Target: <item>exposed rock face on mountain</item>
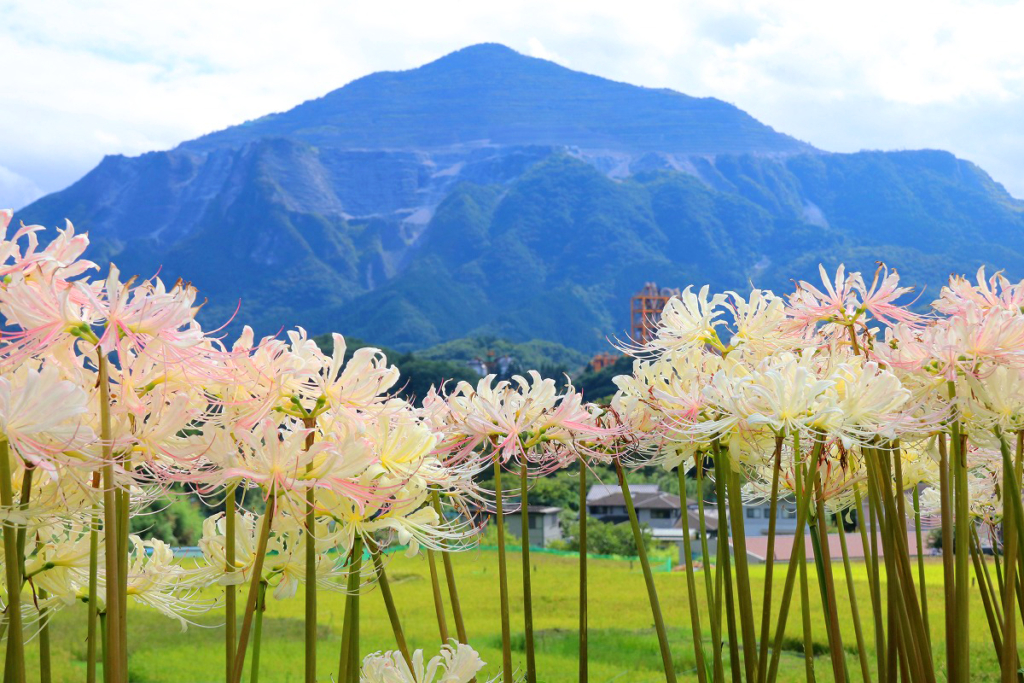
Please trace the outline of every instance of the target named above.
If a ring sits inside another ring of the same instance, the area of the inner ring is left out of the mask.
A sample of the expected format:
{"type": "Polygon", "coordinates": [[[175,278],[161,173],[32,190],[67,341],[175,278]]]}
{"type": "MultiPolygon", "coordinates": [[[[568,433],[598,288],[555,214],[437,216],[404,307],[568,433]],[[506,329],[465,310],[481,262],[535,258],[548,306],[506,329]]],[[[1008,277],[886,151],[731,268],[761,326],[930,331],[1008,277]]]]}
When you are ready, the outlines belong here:
{"type": "Polygon", "coordinates": [[[472,46],[412,71],[374,74],[292,109],[137,158],[109,157],[78,182],[19,211],[16,218],[55,226],[68,217],[95,240],[94,260],[112,259],[126,272],[188,278],[211,300],[204,313],[207,324],[224,323],[242,300],[238,318],[269,334],[298,323],[315,332],[337,330],[403,348],[423,347],[471,333],[498,333],[515,339],[544,338],[585,350],[601,348],[628,324],[628,296],[649,280],[675,286],[708,282],[717,287],[788,287],[789,277],[813,277],[819,260],[871,269],[880,258],[902,267],[905,279],[934,288],[950,271],[969,271],[986,262],[1024,274],[1024,207],[977,167],[941,151],[830,155],[773,130],[727,103],[608,81],[492,45],[472,46]]]}

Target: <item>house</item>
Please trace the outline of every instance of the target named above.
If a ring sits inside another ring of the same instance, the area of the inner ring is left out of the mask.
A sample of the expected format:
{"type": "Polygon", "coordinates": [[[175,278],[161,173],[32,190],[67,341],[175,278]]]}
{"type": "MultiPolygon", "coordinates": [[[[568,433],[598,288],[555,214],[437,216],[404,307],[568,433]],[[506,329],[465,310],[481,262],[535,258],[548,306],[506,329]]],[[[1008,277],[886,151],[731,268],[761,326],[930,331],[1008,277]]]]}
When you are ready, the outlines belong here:
{"type": "MultiPolygon", "coordinates": [[[[529,543],[531,547],[545,547],[555,540],[563,539],[559,518],[559,514],[562,508],[550,506],[530,505],[528,509],[529,533],[529,543]]],[[[520,510],[508,513],[505,517],[506,533],[521,539],[522,535],[522,516],[520,510]]]]}
{"type": "MultiPolygon", "coordinates": [[[[771,518],[771,511],[769,502],[765,502],[757,504],[743,504],[745,534],[748,538],[767,535],[771,518]]],[[[781,535],[795,535],[797,518],[795,502],[791,501],[780,501],[776,508],[776,522],[775,533],[781,535]]]]}
{"type": "MultiPolygon", "coordinates": [[[[655,484],[629,484],[629,489],[640,525],[645,524],[653,530],[674,528],[679,526],[682,512],[680,497],[663,491],[655,484]]],[[[587,496],[587,511],[589,516],[600,521],[612,523],[627,522],[629,518],[623,493],[618,485],[598,485],[591,486],[587,496]]]]}

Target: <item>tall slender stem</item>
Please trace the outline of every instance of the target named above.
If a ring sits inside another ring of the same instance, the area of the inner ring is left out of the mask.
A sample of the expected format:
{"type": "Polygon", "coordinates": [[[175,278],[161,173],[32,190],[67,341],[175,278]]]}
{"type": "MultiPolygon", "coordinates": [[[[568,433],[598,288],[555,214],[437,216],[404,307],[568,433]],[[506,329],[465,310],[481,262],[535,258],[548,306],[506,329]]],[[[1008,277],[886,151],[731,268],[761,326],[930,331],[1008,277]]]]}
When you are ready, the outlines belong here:
{"type": "Polygon", "coordinates": [[[677,471],[682,502],[682,512],[681,521],[687,588],[688,603],[698,679],[699,683],[705,683],[707,678],[699,610],[697,602],[697,593],[694,573],[689,526],[686,483],[685,461],[678,464],[677,471]]]}
{"type": "Polygon", "coordinates": [[[919,486],[915,485],[913,489],[913,503],[915,520],[915,533],[917,549],[917,559],[919,582],[919,586],[922,615],[929,643],[931,642],[931,636],[930,621],[928,613],[928,604],[923,544],[919,486]]]}
{"type": "MultiPolygon", "coordinates": [[[[305,556],[305,582],[304,605],[305,609],[304,630],[304,663],[305,683],[316,683],[317,645],[317,568],[315,487],[311,486],[306,491],[305,527],[304,532],[306,537],[305,556]]],[[[314,444],[316,418],[304,418],[303,423],[307,431],[304,447],[307,452],[314,444]]],[[[313,470],[313,462],[309,462],[306,469],[307,474],[313,470]]]]}
{"type": "Polygon", "coordinates": [[[513,673],[511,655],[511,642],[508,589],[504,514],[503,509],[502,464],[500,460],[500,454],[496,452],[494,458],[494,463],[496,519],[498,538],[500,611],[502,634],[502,645],[503,679],[504,683],[513,683],[513,673]]]}
{"type": "Polygon", "coordinates": [[[129,517],[130,495],[128,488],[122,488],[117,491],[117,497],[118,505],[117,509],[118,549],[119,553],[118,562],[118,580],[120,616],[118,620],[120,642],[121,664],[122,679],[127,683],[128,675],[127,605],[128,599],[127,585],[128,577],[128,556],[130,551],[129,534],[129,517]]]}
{"type": "Polygon", "coordinates": [[[774,553],[778,507],[778,492],[781,469],[781,456],[784,438],[781,434],[776,436],[775,451],[773,456],[772,479],[769,512],[769,522],[764,585],[764,594],[762,600],[762,609],[757,674],[757,680],[761,683],[765,681],[767,674],[767,664],[768,642],[770,624],[774,566],[774,553]]]}
{"type": "MultiPolygon", "coordinates": [[[[961,436],[959,417],[952,422],[953,457],[951,465],[955,495],[954,536],[955,551],[954,560],[955,594],[954,633],[953,643],[956,650],[956,667],[950,683],[967,683],[970,679],[970,666],[968,646],[970,639],[969,606],[969,529],[970,521],[966,455],[966,451],[961,436]]],[[[956,391],[955,382],[949,381],[948,386],[950,402],[956,401],[956,391]]]]}
{"type": "Polygon", "coordinates": [[[711,564],[705,514],[704,485],[704,454],[698,451],[694,456],[696,472],[698,507],[698,521],[705,586],[711,632],[713,661],[713,679],[715,683],[724,683],[724,663],[722,655],[722,642],[718,606],[711,574],[711,564]]]}
{"type": "MultiPolygon", "coordinates": [[[[339,672],[337,683],[349,683],[353,678],[358,676],[358,672],[353,670],[353,641],[357,635],[354,623],[358,617],[355,607],[361,583],[361,564],[363,549],[361,536],[356,535],[350,553],[346,595],[346,604],[339,662],[339,672]]],[[[354,648],[358,652],[358,645],[354,648]]]]}
{"type": "Polygon", "coordinates": [[[104,674],[106,683],[123,683],[120,629],[120,593],[118,519],[118,492],[116,486],[112,448],[112,434],[110,412],[110,389],[108,361],[103,352],[98,352],[98,377],[100,397],[102,456],[102,481],[104,505],[105,576],[106,596],[106,645],[104,663],[104,674]]]}
{"type": "Polygon", "coordinates": [[[676,677],[668,640],[655,585],[638,519],[629,488],[626,482],[620,459],[616,456],[613,460],[619,484],[624,497],[647,589],[662,656],[664,670],[667,683],[676,683],[676,677]]]}
{"type": "Polygon", "coordinates": [[[723,454],[721,458],[723,462],[723,473],[727,477],[729,513],[732,529],[736,574],[736,580],[742,636],[741,635],[747,681],[755,680],[757,676],[757,646],[754,628],[753,601],[750,586],[744,516],[742,503],[740,478],[738,467],[727,459],[723,454]]]}
{"type": "Polygon", "coordinates": [[[578,533],[579,549],[579,614],[578,679],[580,683],[586,683],[589,679],[588,654],[588,582],[587,569],[587,465],[584,459],[580,455],[579,490],[579,529],[578,533]]]}
{"type": "MultiPolygon", "coordinates": [[[[906,536],[903,532],[904,526],[900,520],[892,488],[892,472],[887,451],[875,448],[874,455],[866,460],[868,476],[875,479],[875,502],[878,506],[888,584],[892,592],[888,607],[895,619],[896,630],[896,644],[903,659],[917,680],[930,680],[934,677],[931,671],[932,664],[923,628],[919,622],[920,614],[909,561],[906,536]]],[[[890,649],[889,667],[892,671],[892,650],[890,649]]]]}
{"type": "MultiPolygon", "coordinates": [[[[790,557],[790,563],[798,562],[801,596],[802,625],[805,672],[806,679],[809,683],[815,681],[813,642],[811,630],[810,607],[810,598],[807,574],[806,552],[802,550],[797,558],[794,549],[794,555],[790,557]]],[[[795,490],[798,497],[802,489],[802,472],[805,465],[799,461],[799,436],[794,436],[794,451],[797,456],[794,461],[794,468],[795,490]]]]}
{"type": "MultiPolygon", "coordinates": [[[[94,502],[90,519],[90,541],[87,618],[87,660],[86,665],[87,683],[96,683],[97,643],[99,639],[98,626],[98,567],[99,539],[98,520],[99,514],[98,505],[94,502]]],[[[99,487],[98,475],[94,475],[93,481],[94,489],[99,487]]]]}
{"type": "Polygon", "coordinates": [[[263,615],[266,610],[266,601],[267,583],[261,580],[259,590],[259,596],[254,619],[255,621],[253,635],[253,647],[250,671],[250,683],[258,683],[260,667],[260,658],[262,638],[263,615]]]}
{"type": "Polygon", "coordinates": [[[243,671],[246,653],[252,622],[259,593],[259,585],[262,580],[263,568],[272,523],[276,508],[276,491],[271,490],[268,495],[268,500],[261,529],[252,570],[252,576],[249,589],[233,666],[231,683],[240,683],[243,671]]]}
{"type": "MultiPolygon", "coordinates": [[[[818,463],[823,445],[823,440],[819,438],[815,442],[811,455],[811,466],[803,492],[798,487],[797,521],[795,532],[795,540],[791,557],[800,557],[805,555],[804,545],[805,539],[804,529],[807,522],[810,504],[814,489],[812,483],[817,475],[818,463]]],[[[776,627],[768,678],[771,683],[776,679],[788,614],[797,571],[799,564],[791,561],[788,568],[779,611],[779,620],[776,627]]],[[[798,449],[795,454],[795,467],[800,466],[798,449]]],[[[794,440],[798,442],[799,437],[795,435],[794,440]]]]}
{"type": "Polygon", "coordinates": [[[858,602],[849,556],[846,538],[845,525],[841,515],[838,520],[838,529],[848,594],[850,601],[851,611],[862,674],[862,680],[866,683],[871,683],[870,667],[868,663],[866,645],[864,640],[859,612],[858,602]]]}
{"type": "Polygon", "coordinates": [[[950,466],[945,433],[939,433],[938,444],[940,459],[939,465],[940,483],[940,506],[943,576],[947,680],[953,681],[957,664],[954,644],[956,603],[954,594],[955,583],[952,504],[952,492],[950,478],[950,466]]]}
{"type": "MultiPolygon", "coordinates": [[[[237,617],[236,597],[237,593],[235,585],[231,583],[225,587],[225,680],[230,682],[235,652],[237,617]]],[[[237,524],[236,505],[236,499],[237,483],[232,483],[227,487],[225,502],[225,571],[233,574],[236,570],[236,528],[237,524]]]]}
{"type": "MultiPolygon", "coordinates": [[[[31,495],[34,467],[25,462],[25,469],[22,481],[22,487],[19,507],[23,514],[27,511],[31,495]]],[[[25,573],[25,561],[26,555],[25,551],[27,535],[27,525],[23,524],[18,528],[17,535],[17,545],[19,561],[19,570],[23,578],[25,573]]]]}
{"type": "Polygon", "coordinates": [[[427,549],[427,558],[431,582],[431,587],[439,633],[442,644],[448,644],[449,636],[445,612],[445,608],[441,591],[438,571],[435,554],[433,550],[427,549]]]}
{"type": "Polygon", "coordinates": [[[826,518],[819,481],[815,481],[815,486],[817,490],[816,511],[811,532],[811,540],[814,553],[820,593],[825,612],[825,621],[833,672],[837,683],[845,683],[846,677],[845,653],[843,650],[841,637],[839,633],[835,590],[831,572],[830,551],[826,523],[826,518]]]}
{"type": "Polygon", "coordinates": [[[1003,644],[999,617],[996,613],[995,596],[985,575],[979,550],[976,536],[972,534],[970,545],[972,559],[986,617],[993,643],[994,649],[998,657],[1002,658],[1003,644]]]}
{"type": "MultiPolygon", "coordinates": [[[[1018,437],[1018,450],[1016,464],[1011,458],[1009,444],[1001,432],[997,427],[996,434],[999,439],[1004,471],[1009,471],[1013,476],[1004,478],[1004,501],[1009,501],[1010,513],[1014,519],[1010,531],[1015,538],[1017,550],[1024,549],[1024,505],[1021,498],[1021,478],[1019,474],[1024,465],[1020,437],[1018,437]]],[[[1008,594],[1013,594],[1016,582],[1013,577],[1014,569],[1011,569],[1011,559],[1006,557],[1006,589],[1004,597],[1008,594]]],[[[1011,652],[1004,659],[1008,663],[1017,661],[1016,640],[1011,641],[1005,636],[1004,641],[1011,652]]],[[[1015,622],[1014,610],[1010,608],[1004,618],[1015,622]]],[[[1008,512],[1004,508],[1004,518],[1008,512]]],[[[1012,608],[1012,601],[1008,604],[1012,608]]],[[[1015,561],[1012,567],[1016,567],[1015,561]]]]}
{"type": "Polygon", "coordinates": [[[803,648],[806,681],[811,682],[815,681],[814,656],[810,611],[810,596],[807,573],[806,552],[802,552],[799,558],[791,558],[791,562],[798,562],[801,597],[803,648]]]}
{"type": "MultiPolygon", "coordinates": [[[[468,640],[464,622],[450,553],[446,552],[441,552],[446,582],[449,593],[449,599],[451,603],[458,641],[468,645],[468,640]]],[[[439,494],[436,490],[431,493],[433,506],[439,518],[443,520],[443,513],[439,494]]]]}
{"type": "Polygon", "coordinates": [[[527,665],[526,679],[528,683],[536,683],[536,669],[532,601],[532,582],[530,558],[530,537],[528,493],[528,471],[526,454],[524,452],[520,464],[520,486],[521,508],[520,518],[521,526],[521,552],[524,601],[525,646],[527,665]]]}
{"type": "MultiPolygon", "coordinates": [[[[17,548],[17,531],[15,523],[9,516],[3,523],[4,555],[7,589],[8,636],[7,661],[14,678],[12,683],[17,683],[24,680],[24,647],[20,596],[22,584],[20,573],[20,561],[17,548]]],[[[12,473],[9,444],[5,438],[0,443],[0,505],[10,512],[14,507],[14,498],[12,484],[12,473]]]]}
{"type": "MultiPolygon", "coordinates": [[[[716,498],[718,517],[717,557],[721,572],[717,579],[724,588],[724,604],[728,636],[731,680],[735,683],[740,683],[743,673],[740,664],[740,653],[741,647],[738,641],[730,559],[729,524],[730,516],[727,512],[728,499],[726,494],[727,476],[723,473],[722,456],[720,444],[716,440],[713,445],[715,476],[716,498]]],[[[719,609],[724,605],[719,595],[717,600],[719,609]]]]}
{"type": "MultiPolygon", "coordinates": [[[[1004,647],[1001,653],[1002,683],[1013,683],[1017,680],[1019,668],[1017,648],[1016,625],[1016,569],[1018,549],[1016,527],[1022,521],[1017,518],[1014,505],[1004,505],[1003,516],[1003,534],[1004,540],[1005,574],[1002,598],[1004,647]]],[[[1014,489],[1013,480],[1020,481],[1016,465],[1008,470],[1004,467],[1003,474],[1004,478],[1003,491],[1009,493],[1014,489]]],[[[1018,448],[1018,461],[1020,458],[1020,448],[1018,448]]]]}
{"type": "Polygon", "coordinates": [[[395,639],[400,652],[411,670],[413,666],[411,655],[401,624],[396,604],[384,566],[379,547],[370,540],[368,544],[378,582],[395,639]]]}
{"type": "Polygon", "coordinates": [[[871,508],[866,511],[860,487],[854,488],[858,527],[861,537],[863,550],[865,555],[866,571],[875,629],[875,640],[878,680],[883,681],[882,674],[885,670],[885,637],[882,616],[882,608],[879,571],[878,567],[876,522],[871,508]],[[866,514],[870,527],[871,538],[869,543],[867,525],[864,518],[866,514]]]}
{"type": "MultiPolygon", "coordinates": [[[[39,649],[40,683],[51,683],[52,679],[51,662],[50,631],[50,616],[47,608],[44,605],[39,611],[41,627],[39,633],[39,649]]],[[[38,593],[38,597],[41,602],[45,602],[49,596],[46,590],[39,588],[38,593]]]]}

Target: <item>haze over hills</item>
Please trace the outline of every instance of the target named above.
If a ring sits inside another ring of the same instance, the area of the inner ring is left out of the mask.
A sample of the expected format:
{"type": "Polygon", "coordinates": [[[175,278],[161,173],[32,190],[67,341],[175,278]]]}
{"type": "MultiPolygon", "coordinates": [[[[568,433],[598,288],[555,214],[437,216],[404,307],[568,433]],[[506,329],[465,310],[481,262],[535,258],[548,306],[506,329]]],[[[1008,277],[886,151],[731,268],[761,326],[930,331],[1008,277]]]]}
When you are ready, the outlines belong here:
{"type": "Polygon", "coordinates": [[[577,72],[494,45],[478,44],[411,71],[373,74],[300,106],[140,157],[110,156],[73,186],[38,200],[15,215],[26,223],[61,224],[66,216],[93,236],[93,260],[114,259],[125,272],[191,279],[211,302],[203,311],[207,323],[223,323],[243,299],[239,319],[268,334],[299,323],[313,332],[335,330],[400,348],[421,348],[470,334],[497,334],[516,340],[542,338],[587,351],[601,349],[628,325],[628,297],[650,279],[671,287],[708,283],[717,288],[790,288],[789,279],[815,277],[819,261],[871,270],[879,258],[899,267],[906,280],[936,289],[950,272],[971,272],[984,262],[1024,275],[1024,206],[975,165],[942,151],[827,153],[781,134],[725,102],[624,84],[577,72]]]}

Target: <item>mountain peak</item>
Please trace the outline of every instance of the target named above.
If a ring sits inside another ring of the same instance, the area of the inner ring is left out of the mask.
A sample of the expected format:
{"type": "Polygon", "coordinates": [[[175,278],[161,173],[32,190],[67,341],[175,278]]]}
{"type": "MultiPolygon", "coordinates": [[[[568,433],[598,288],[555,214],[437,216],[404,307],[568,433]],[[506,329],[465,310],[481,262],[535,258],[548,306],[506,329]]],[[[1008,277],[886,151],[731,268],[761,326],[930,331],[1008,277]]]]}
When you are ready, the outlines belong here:
{"type": "Polygon", "coordinates": [[[474,144],[507,145],[551,145],[636,154],[650,152],[708,155],[724,153],[784,154],[813,151],[812,147],[771,129],[732,105],[712,98],[695,98],[671,90],[644,88],[569,69],[548,60],[527,56],[498,43],[482,43],[463,48],[413,70],[373,73],[285,113],[274,114],[185,143],[181,147],[196,151],[239,147],[262,137],[290,137],[321,147],[356,149],[433,149],[474,144]]]}

